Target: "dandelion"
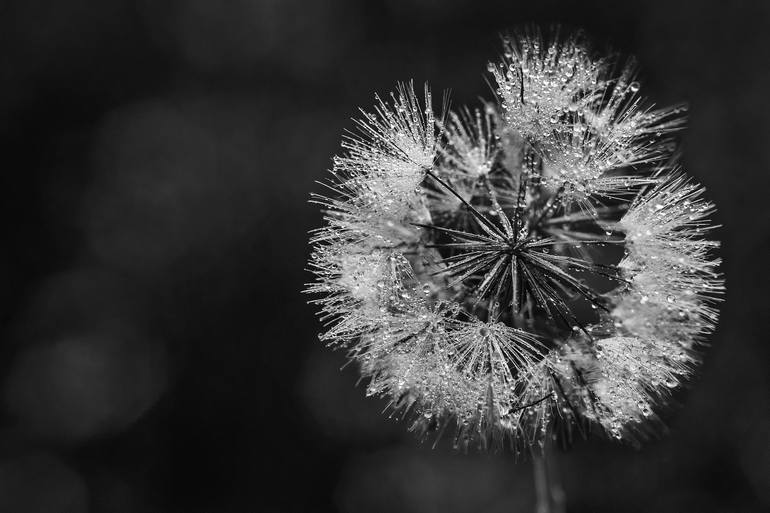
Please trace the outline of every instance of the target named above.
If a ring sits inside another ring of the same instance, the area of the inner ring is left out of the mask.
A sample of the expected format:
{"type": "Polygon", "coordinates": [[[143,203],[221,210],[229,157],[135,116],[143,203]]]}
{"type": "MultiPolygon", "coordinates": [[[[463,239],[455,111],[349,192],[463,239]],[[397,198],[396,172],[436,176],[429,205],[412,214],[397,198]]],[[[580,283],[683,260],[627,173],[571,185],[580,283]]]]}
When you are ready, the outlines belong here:
{"type": "Polygon", "coordinates": [[[655,110],[642,98],[633,62],[620,66],[613,57],[595,58],[582,36],[546,38],[535,32],[504,40],[502,59],[487,66],[499,97],[476,108],[434,113],[430,89],[418,96],[412,84],[400,84],[387,102],[378,97],[373,112],[365,111],[343,143],[344,154],[334,159],[327,192],[312,197],[324,209],[324,225],[312,234],[310,268],[317,280],[308,286],[326,327],[320,339],[344,350],[359,364],[369,395],[385,397],[392,409],[412,418],[412,429],[422,434],[450,432],[456,446],[541,448],[552,433],[566,439],[593,426],[614,439],[636,441],[657,425],[655,410],[691,375],[697,363],[697,349],[717,323],[716,305],[724,289],[714,252],[718,244],[708,238],[714,206],[703,198],[703,188],[689,179],[675,163],[673,133],[683,126],[683,106],[655,110]]]}

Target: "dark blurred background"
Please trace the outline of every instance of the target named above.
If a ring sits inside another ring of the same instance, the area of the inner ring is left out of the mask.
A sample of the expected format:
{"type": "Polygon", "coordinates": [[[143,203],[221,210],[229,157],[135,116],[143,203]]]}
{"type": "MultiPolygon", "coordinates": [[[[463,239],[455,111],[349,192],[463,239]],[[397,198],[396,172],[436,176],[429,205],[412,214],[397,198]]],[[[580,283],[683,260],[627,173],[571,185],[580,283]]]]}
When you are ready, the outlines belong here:
{"type": "Polygon", "coordinates": [[[770,207],[770,2],[581,1],[345,0],[170,0],[7,0],[0,3],[0,128],[2,197],[0,395],[0,513],[323,512],[532,512],[534,497],[530,466],[507,455],[463,454],[419,444],[401,423],[380,414],[385,404],[365,397],[353,367],[340,371],[345,356],[325,350],[315,338],[321,327],[300,291],[311,276],[305,271],[308,231],[320,224],[320,212],[306,201],[329,166],[352,115],[403,80],[429,81],[436,91],[451,89],[455,106],[490,94],[483,77],[487,60],[498,56],[500,31],[532,22],[585,28],[601,50],[608,46],[639,58],[644,92],[660,105],[689,101],[691,123],[682,137],[685,169],[705,185],[717,206],[728,295],[700,375],[676,397],[682,406],[662,413],[671,431],[638,450],[592,437],[557,457],[570,512],[758,512],[770,509],[770,424],[768,375],[770,207]]]}

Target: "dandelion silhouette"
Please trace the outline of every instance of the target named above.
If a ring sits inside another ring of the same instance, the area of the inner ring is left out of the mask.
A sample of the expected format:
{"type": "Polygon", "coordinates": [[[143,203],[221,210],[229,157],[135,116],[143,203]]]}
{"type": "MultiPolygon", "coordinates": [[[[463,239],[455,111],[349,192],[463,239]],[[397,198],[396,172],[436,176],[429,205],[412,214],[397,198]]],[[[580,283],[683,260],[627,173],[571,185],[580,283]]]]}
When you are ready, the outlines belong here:
{"type": "Polygon", "coordinates": [[[324,208],[325,225],[313,233],[310,265],[318,280],[308,286],[327,326],[321,340],[347,350],[368,383],[366,394],[388,398],[391,409],[413,418],[412,429],[422,434],[451,433],[456,446],[538,448],[551,436],[569,437],[594,425],[611,437],[635,442],[658,423],[654,411],[694,371],[698,347],[717,322],[715,304],[724,290],[712,241],[706,239],[713,205],[702,198],[703,188],[689,180],[676,163],[673,133],[683,127],[683,106],[655,110],[640,96],[633,63],[619,65],[616,57],[594,58],[581,35],[546,39],[535,32],[504,39],[504,57],[488,66],[498,98],[476,110],[463,109],[434,116],[432,95],[426,86],[420,99],[411,84],[400,84],[388,101],[377,97],[373,113],[363,112],[356,131],[343,138],[344,155],[335,158],[327,193],[312,198],[324,208]]]}

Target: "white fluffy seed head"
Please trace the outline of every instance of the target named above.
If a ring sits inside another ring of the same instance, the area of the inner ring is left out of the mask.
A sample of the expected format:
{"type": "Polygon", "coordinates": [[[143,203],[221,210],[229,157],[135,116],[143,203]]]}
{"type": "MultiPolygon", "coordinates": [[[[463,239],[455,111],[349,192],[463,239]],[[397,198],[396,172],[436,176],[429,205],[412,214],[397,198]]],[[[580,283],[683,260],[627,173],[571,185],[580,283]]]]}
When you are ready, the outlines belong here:
{"type": "Polygon", "coordinates": [[[681,107],[651,111],[640,96],[633,64],[617,67],[612,58],[596,59],[580,37],[548,39],[536,34],[505,40],[503,60],[488,67],[498,86],[499,102],[435,117],[429,90],[419,99],[411,85],[400,85],[388,102],[377,97],[374,109],[357,121],[357,132],[344,138],[344,154],[335,158],[329,194],[312,198],[325,209],[325,225],[313,233],[310,269],[318,279],[306,289],[315,294],[326,328],[321,340],[346,349],[368,382],[366,394],[385,397],[394,410],[412,415],[416,432],[442,432],[453,423],[456,446],[465,448],[472,440],[487,448],[508,440],[517,448],[542,443],[556,427],[595,423],[615,438],[634,440],[655,417],[654,410],[694,370],[698,355],[692,350],[717,323],[716,302],[724,289],[713,252],[718,244],[707,239],[713,205],[702,199],[703,189],[663,162],[672,156],[671,133],[682,126],[681,107]],[[622,259],[611,255],[616,247],[625,249],[622,259]]]}

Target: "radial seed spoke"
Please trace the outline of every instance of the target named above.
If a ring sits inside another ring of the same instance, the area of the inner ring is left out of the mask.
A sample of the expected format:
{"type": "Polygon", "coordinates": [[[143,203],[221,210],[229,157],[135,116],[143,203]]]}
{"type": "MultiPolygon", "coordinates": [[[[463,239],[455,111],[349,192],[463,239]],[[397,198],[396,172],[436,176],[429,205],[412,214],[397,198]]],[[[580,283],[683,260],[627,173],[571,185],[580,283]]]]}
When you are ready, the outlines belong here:
{"type": "Polygon", "coordinates": [[[453,287],[463,282],[475,273],[480,271],[489,266],[493,262],[493,258],[489,260],[484,262],[466,272],[461,275],[457,276],[448,286],[453,287]]]}
{"type": "Polygon", "coordinates": [[[492,268],[489,272],[487,272],[483,280],[477,289],[478,298],[477,299],[476,304],[487,294],[494,284],[499,272],[504,269],[504,265],[507,259],[507,255],[501,254],[492,268]]]}
{"type": "Polygon", "coordinates": [[[413,223],[413,225],[420,227],[445,233],[457,239],[467,239],[468,241],[483,242],[489,242],[502,240],[496,237],[492,238],[488,237],[481,234],[477,234],[469,232],[452,229],[434,225],[430,225],[417,223],[413,223]]]}
{"type": "Polygon", "coordinates": [[[505,238],[504,233],[496,226],[484,216],[480,213],[464,198],[453,188],[432,172],[429,169],[426,173],[443,186],[466,206],[472,214],[479,222],[482,229],[491,235],[495,234],[500,237],[505,238]]]}

